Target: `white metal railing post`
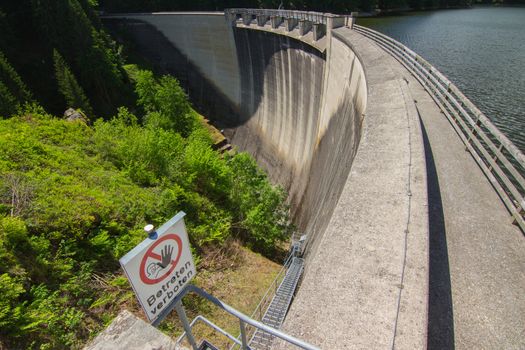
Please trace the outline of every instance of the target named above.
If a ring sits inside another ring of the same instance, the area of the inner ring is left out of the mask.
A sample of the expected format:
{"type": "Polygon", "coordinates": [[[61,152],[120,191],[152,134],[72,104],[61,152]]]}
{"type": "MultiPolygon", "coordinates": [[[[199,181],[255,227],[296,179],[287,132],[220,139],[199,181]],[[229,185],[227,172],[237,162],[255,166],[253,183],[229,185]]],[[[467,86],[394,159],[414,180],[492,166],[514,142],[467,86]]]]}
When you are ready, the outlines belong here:
{"type": "Polygon", "coordinates": [[[182,303],[181,299],[180,299],[176,302],[175,307],[175,309],[181,321],[187,337],[188,341],[194,350],[198,350],[198,347],[196,342],[193,336],[191,327],[189,323],[185,312],[182,303]]]}
{"type": "Polygon", "coordinates": [[[525,157],[522,151],[515,146],[463,93],[440,72],[423,58],[404,45],[389,37],[371,29],[357,25],[353,28],[363,35],[374,41],[382,48],[404,65],[423,86],[445,115],[465,145],[465,149],[469,151],[496,191],[513,217],[515,218],[514,222],[525,232],[525,214],[523,210],[523,195],[525,191],[525,157]],[[405,58],[403,52],[408,53],[405,58]]]}
{"type": "Polygon", "coordinates": [[[239,319],[240,329],[241,334],[242,350],[248,350],[248,347],[246,334],[245,323],[244,324],[243,320],[239,319]]]}

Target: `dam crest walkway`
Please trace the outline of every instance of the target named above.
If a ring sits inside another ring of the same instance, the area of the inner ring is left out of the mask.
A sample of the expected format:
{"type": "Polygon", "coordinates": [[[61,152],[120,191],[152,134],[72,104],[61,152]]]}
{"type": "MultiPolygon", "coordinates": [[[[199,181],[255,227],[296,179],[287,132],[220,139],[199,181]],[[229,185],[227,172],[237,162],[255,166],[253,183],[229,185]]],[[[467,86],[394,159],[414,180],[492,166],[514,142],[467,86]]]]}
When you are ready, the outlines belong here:
{"type": "MultiPolygon", "coordinates": [[[[324,349],[381,349],[388,348],[411,349],[525,349],[525,298],[523,294],[525,287],[525,242],[522,232],[513,224],[503,203],[439,108],[422,86],[401,64],[366,37],[348,28],[338,28],[332,32],[352,46],[363,64],[369,89],[369,101],[363,124],[363,134],[355,160],[337,206],[321,241],[309,257],[306,273],[284,325],[284,330],[324,349]]],[[[276,344],[277,349],[288,348],[282,344],[276,344]]]]}

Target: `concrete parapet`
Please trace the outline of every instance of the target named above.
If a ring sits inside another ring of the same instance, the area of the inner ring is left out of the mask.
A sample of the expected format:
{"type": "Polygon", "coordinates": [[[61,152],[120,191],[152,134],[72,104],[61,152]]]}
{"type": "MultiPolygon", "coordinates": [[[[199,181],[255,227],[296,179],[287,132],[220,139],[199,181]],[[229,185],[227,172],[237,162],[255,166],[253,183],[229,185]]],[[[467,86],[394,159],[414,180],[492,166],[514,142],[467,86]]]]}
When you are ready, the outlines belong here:
{"type": "Polygon", "coordinates": [[[351,15],[346,17],[346,26],[352,29],[358,15],[358,12],[351,12],[351,15]]]}
{"type": "Polygon", "coordinates": [[[270,21],[271,19],[271,25],[273,29],[275,29],[279,27],[282,23],[283,22],[283,18],[280,16],[271,16],[270,21]]]}
{"type": "Polygon", "coordinates": [[[265,25],[266,24],[268,20],[268,16],[266,15],[257,15],[256,17],[257,21],[257,25],[261,27],[265,25]]]}
{"type": "Polygon", "coordinates": [[[313,23],[311,21],[305,20],[299,20],[299,32],[301,36],[304,35],[309,32],[312,28],[313,23]]]}
{"type": "Polygon", "coordinates": [[[346,20],[345,26],[351,29],[352,29],[354,24],[355,24],[355,17],[349,16],[348,17],[347,15],[346,20]]]}
{"type": "Polygon", "coordinates": [[[295,29],[295,28],[298,24],[298,20],[294,18],[286,18],[284,19],[285,23],[285,26],[287,31],[289,32],[295,29]]]}
{"type": "Polygon", "coordinates": [[[250,25],[253,20],[253,15],[249,14],[242,14],[242,18],[244,26],[245,25],[250,25]]]}
{"type": "Polygon", "coordinates": [[[313,24],[313,37],[316,42],[318,40],[326,34],[326,25],[318,23],[314,23],[316,24],[313,24]]]}
{"type": "Polygon", "coordinates": [[[332,25],[331,24],[331,29],[334,29],[339,28],[345,26],[346,21],[346,17],[344,16],[340,16],[336,17],[332,17],[331,19],[332,25]]]}

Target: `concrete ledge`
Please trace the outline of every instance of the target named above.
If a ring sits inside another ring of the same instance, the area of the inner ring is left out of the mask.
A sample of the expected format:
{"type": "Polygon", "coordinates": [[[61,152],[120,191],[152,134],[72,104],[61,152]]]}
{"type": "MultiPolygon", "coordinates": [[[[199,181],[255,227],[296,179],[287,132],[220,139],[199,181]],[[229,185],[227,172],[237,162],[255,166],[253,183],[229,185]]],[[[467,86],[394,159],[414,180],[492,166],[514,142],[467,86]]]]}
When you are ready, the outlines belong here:
{"type": "Polygon", "coordinates": [[[312,22],[307,20],[299,20],[299,31],[301,36],[302,36],[308,33],[312,28],[312,22]]]}
{"type": "Polygon", "coordinates": [[[324,36],[326,35],[326,25],[322,24],[313,24],[313,37],[315,41],[316,41],[320,39],[324,36]]]}
{"type": "Polygon", "coordinates": [[[294,18],[285,18],[285,25],[286,29],[288,32],[293,30],[297,25],[298,24],[298,20],[294,18]]]}
{"type": "Polygon", "coordinates": [[[271,25],[273,29],[275,29],[279,27],[282,23],[283,22],[283,18],[278,16],[272,16],[271,19],[271,25]]]}
{"type": "Polygon", "coordinates": [[[269,18],[268,16],[262,15],[258,15],[256,16],[257,20],[257,25],[261,27],[265,25],[268,22],[269,18]]]}
{"type": "Polygon", "coordinates": [[[124,310],[114,319],[112,323],[89,344],[83,350],[178,350],[188,350],[185,348],[177,346],[173,340],[154,327],[133,315],[129,311],[124,310]]]}
{"type": "MultiPolygon", "coordinates": [[[[372,44],[369,40],[346,28],[332,31],[334,38],[347,44],[358,55],[367,79],[368,95],[366,115],[363,122],[363,135],[347,181],[326,231],[314,250],[309,254],[304,278],[284,325],[284,330],[323,349],[420,349],[426,347],[427,334],[428,292],[428,206],[425,155],[418,114],[405,80],[392,69],[390,56],[372,44]]],[[[277,341],[274,347],[281,350],[289,347],[277,341]]]]}
{"type": "Polygon", "coordinates": [[[248,28],[253,30],[257,30],[269,32],[280,35],[288,36],[301,41],[315,48],[321,52],[325,52],[327,45],[327,37],[324,32],[326,31],[326,26],[320,25],[324,28],[317,28],[318,32],[315,32],[315,27],[312,28],[311,21],[307,31],[306,31],[306,27],[301,27],[301,21],[294,19],[284,19],[284,25],[280,25],[276,27],[273,26],[272,22],[266,24],[262,26],[252,23],[247,25],[236,22],[232,24],[239,28],[248,28]],[[305,31],[303,35],[301,30],[305,31]]]}

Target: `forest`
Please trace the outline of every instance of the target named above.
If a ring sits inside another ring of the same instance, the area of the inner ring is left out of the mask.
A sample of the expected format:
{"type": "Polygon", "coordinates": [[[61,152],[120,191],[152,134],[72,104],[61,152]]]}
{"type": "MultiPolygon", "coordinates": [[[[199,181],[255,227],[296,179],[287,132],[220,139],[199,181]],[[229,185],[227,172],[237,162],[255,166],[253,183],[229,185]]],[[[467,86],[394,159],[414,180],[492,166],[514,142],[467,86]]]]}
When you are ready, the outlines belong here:
{"type": "MultiPolygon", "coordinates": [[[[203,119],[192,107],[178,81],[170,76],[157,76],[151,71],[127,62],[122,50],[101,27],[92,2],[87,0],[24,0],[0,3],[0,186],[0,348],[19,349],[57,349],[80,348],[115,317],[123,306],[136,305],[132,291],[119,266],[118,259],[146,237],[142,228],[149,223],[160,225],[183,209],[187,214],[186,221],[195,259],[204,276],[209,263],[204,256],[224,254],[229,265],[228,247],[240,244],[269,257],[274,257],[277,245],[288,238],[292,229],[284,190],[272,185],[250,156],[244,153],[220,154],[213,147],[213,137],[203,119]],[[61,116],[68,107],[76,109],[78,118],[69,121],[61,116]]],[[[196,301],[193,310],[200,310],[196,301]]]]}
{"type": "Polygon", "coordinates": [[[264,8],[275,9],[279,8],[297,10],[327,12],[339,14],[349,14],[354,11],[372,12],[380,14],[396,13],[414,10],[425,10],[469,7],[475,4],[525,4],[525,0],[200,0],[194,1],[172,0],[99,0],[99,10],[107,12],[176,11],[187,11],[191,10],[208,11],[220,11],[226,8],[264,8]]]}

